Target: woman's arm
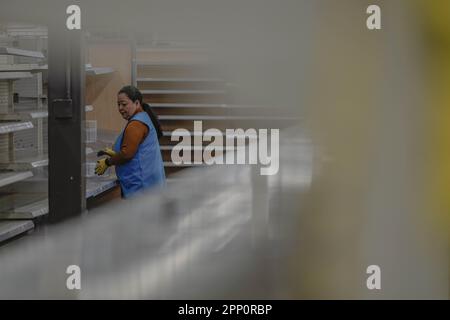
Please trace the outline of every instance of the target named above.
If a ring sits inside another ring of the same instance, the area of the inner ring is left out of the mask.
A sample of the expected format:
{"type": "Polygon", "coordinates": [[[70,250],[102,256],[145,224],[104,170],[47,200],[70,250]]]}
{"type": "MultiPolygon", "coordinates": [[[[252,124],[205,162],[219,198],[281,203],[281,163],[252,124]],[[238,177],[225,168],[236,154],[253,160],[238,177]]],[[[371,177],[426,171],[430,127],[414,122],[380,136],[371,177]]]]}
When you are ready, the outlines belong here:
{"type": "Polygon", "coordinates": [[[116,155],[107,160],[107,165],[120,165],[125,163],[129,161],[133,158],[137,151],[139,146],[147,136],[149,128],[143,123],[139,121],[131,121],[127,126],[124,133],[121,149],[116,155]]]}

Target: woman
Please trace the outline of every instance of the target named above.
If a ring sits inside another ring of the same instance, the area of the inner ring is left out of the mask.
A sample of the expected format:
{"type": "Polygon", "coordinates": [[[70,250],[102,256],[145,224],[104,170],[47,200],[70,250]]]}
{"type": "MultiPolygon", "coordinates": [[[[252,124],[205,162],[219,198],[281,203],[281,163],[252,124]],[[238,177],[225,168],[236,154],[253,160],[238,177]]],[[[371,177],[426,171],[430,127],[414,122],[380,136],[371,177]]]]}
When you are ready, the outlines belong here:
{"type": "Polygon", "coordinates": [[[108,155],[109,158],[100,159],[97,163],[95,171],[97,175],[102,175],[109,166],[116,165],[116,172],[121,188],[123,197],[127,198],[141,191],[157,185],[163,185],[165,182],[165,173],[158,140],[160,133],[159,125],[154,126],[152,119],[157,124],[157,120],[150,110],[148,105],[142,103],[142,94],[136,87],[130,86],[125,86],[118,92],[118,109],[123,118],[128,121],[124,129],[117,139],[112,149],[108,148],[99,152],[97,156],[108,155]]]}

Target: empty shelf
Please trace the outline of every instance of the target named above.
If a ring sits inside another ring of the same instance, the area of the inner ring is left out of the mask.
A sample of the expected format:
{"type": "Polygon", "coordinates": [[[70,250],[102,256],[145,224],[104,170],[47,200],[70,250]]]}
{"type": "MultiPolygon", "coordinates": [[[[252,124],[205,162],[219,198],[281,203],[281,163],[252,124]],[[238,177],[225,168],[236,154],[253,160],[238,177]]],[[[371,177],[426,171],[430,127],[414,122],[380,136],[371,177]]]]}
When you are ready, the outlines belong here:
{"type": "Polygon", "coordinates": [[[114,176],[114,178],[108,178],[95,177],[91,178],[87,178],[86,181],[86,198],[94,197],[110,189],[114,188],[117,184],[117,180],[114,176]]]}
{"type": "Polygon", "coordinates": [[[114,70],[113,68],[105,67],[87,67],[86,70],[86,75],[94,76],[99,75],[108,74],[114,72],[114,70]]]}
{"type": "Polygon", "coordinates": [[[37,119],[43,118],[47,118],[48,116],[48,111],[45,111],[38,110],[34,111],[22,111],[13,113],[3,114],[0,113],[0,120],[3,121],[23,121],[37,119]]]}
{"type": "MultiPolygon", "coordinates": [[[[205,134],[205,132],[199,132],[187,131],[189,132],[178,134],[176,135],[179,136],[199,136],[208,137],[213,136],[209,134],[205,134]]],[[[257,138],[257,135],[237,135],[233,134],[232,136],[239,137],[243,136],[246,137],[250,137],[257,138]]],[[[167,136],[171,137],[172,135],[172,131],[163,131],[163,136],[167,136]]],[[[226,137],[226,133],[222,131],[222,135],[226,137]]]]}
{"type": "Polygon", "coordinates": [[[15,132],[28,129],[32,129],[33,128],[33,124],[30,122],[0,122],[0,134],[4,134],[12,132],[15,132]]]}
{"type": "MultiPolygon", "coordinates": [[[[183,145],[182,150],[202,150],[202,151],[204,150],[206,146],[184,146],[183,145]]],[[[217,149],[222,150],[220,151],[229,150],[235,150],[238,148],[235,146],[213,146],[217,149]]],[[[161,147],[160,145],[160,150],[166,150],[164,151],[170,150],[174,150],[172,149],[176,146],[172,145],[162,145],[161,147]]]]}
{"type": "Polygon", "coordinates": [[[29,221],[6,221],[0,222],[0,242],[4,241],[26,232],[34,228],[34,224],[33,222],[28,220],[29,221]]]}
{"type": "Polygon", "coordinates": [[[38,99],[47,100],[47,96],[45,95],[35,96],[19,95],[19,102],[21,102],[21,100],[25,100],[27,102],[32,102],[37,100],[38,99]],[[30,101],[27,101],[28,100],[30,101]]]}
{"type": "Polygon", "coordinates": [[[202,61],[150,61],[136,60],[135,62],[137,66],[176,66],[174,67],[181,66],[205,66],[210,64],[210,63],[202,61]]]}
{"type": "Polygon", "coordinates": [[[10,55],[26,57],[39,58],[45,58],[42,52],[26,50],[16,48],[6,47],[0,47],[0,54],[3,55],[10,55]]]}
{"type": "Polygon", "coordinates": [[[224,104],[204,103],[149,103],[150,107],[159,108],[218,108],[237,109],[242,108],[240,109],[249,108],[257,109],[259,108],[263,108],[265,107],[254,105],[246,105],[228,104],[224,104]]]}
{"type": "Polygon", "coordinates": [[[161,115],[157,118],[159,118],[159,120],[226,120],[231,118],[227,116],[213,116],[193,115],[161,115]]]}
{"type": "Polygon", "coordinates": [[[169,161],[165,161],[164,163],[164,167],[189,167],[208,166],[204,163],[184,163],[177,165],[179,164],[174,164],[174,163],[169,161]]]}
{"type": "Polygon", "coordinates": [[[225,94],[225,90],[141,90],[142,94],[225,94]]]}
{"type": "Polygon", "coordinates": [[[15,80],[32,77],[32,74],[29,72],[0,72],[0,80],[15,80]]]}
{"type": "Polygon", "coordinates": [[[201,53],[205,53],[208,51],[206,50],[201,48],[187,47],[173,47],[166,46],[168,47],[140,47],[136,48],[136,52],[141,53],[146,53],[151,52],[149,53],[159,52],[157,53],[164,52],[164,53],[171,52],[181,52],[185,53],[188,52],[201,53]]]}
{"type": "Polygon", "coordinates": [[[45,166],[48,166],[48,156],[46,155],[39,155],[37,156],[18,157],[12,162],[8,162],[0,163],[0,168],[1,170],[5,170],[22,171],[45,166]]]}
{"type": "Polygon", "coordinates": [[[46,194],[32,194],[17,194],[5,195],[0,198],[0,220],[10,219],[8,220],[17,219],[32,219],[49,213],[49,206],[48,199],[46,194]]]}
{"type": "Polygon", "coordinates": [[[224,104],[208,104],[196,103],[198,104],[192,103],[152,103],[151,102],[150,107],[159,108],[226,108],[230,107],[230,105],[224,104]]]}
{"type": "Polygon", "coordinates": [[[9,72],[16,71],[27,71],[31,72],[36,71],[41,71],[46,70],[49,68],[46,66],[42,66],[35,64],[17,64],[1,65],[0,63],[0,72],[11,71],[9,72]]]}
{"type": "Polygon", "coordinates": [[[30,171],[26,171],[24,172],[0,172],[0,187],[1,187],[14,183],[27,179],[33,176],[33,173],[30,171]]]}
{"type": "Polygon", "coordinates": [[[158,120],[216,120],[296,120],[299,118],[291,117],[281,117],[275,116],[277,117],[253,116],[225,116],[203,115],[160,115],[158,120]]]}
{"type": "Polygon", "coordinates": [[[139,82],[223,82],[224,80],[220,78],[137,78],[138,83],[139,82]]]}

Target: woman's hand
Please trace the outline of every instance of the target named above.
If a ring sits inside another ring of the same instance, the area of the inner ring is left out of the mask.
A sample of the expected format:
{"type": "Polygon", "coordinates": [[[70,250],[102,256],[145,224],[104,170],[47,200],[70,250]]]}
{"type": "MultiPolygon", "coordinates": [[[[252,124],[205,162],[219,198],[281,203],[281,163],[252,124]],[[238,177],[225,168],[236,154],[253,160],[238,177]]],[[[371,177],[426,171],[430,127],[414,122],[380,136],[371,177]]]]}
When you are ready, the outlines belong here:
{"type": "Polygon", "coordinates": [[[106,159],[101,159],[97,161],[97,164],[95,170],[95,174],[100,175],[98,176],[103,175],[109,166],[106,161],[108,159],[104,158],[106,159]]]}
{"type": "Polygon", "coordinates": [[[98,151],[97,155],[98,157],[106,155],[110,157],[112,157],[116,155],[116,152],[110,148],[107,148],[103,149],[99,151],[98,151]]]}

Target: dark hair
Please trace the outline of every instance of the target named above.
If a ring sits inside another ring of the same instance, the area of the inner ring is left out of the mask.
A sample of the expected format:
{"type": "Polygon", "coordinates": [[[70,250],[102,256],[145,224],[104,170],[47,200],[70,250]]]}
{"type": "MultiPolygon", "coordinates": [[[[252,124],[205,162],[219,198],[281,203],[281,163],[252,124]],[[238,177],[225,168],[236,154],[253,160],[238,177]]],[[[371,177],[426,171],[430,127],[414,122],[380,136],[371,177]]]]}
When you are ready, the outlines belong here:
{"type": "Polygon", "coordinates": [[[151,120],[156,131],[159,140],[163,136],[161,128],[160,123],[156,114],[154,114],[150,107],[147,103],[143,103],[143,99],[142,94],[139,90],[139,89],[133,86],[129,85],[128,86],[124,86],[118,93],[119,94],[123,93],[124,94],[132,101],[134,102],[139,101],[144,111],[147,113],[151,120]]]}

